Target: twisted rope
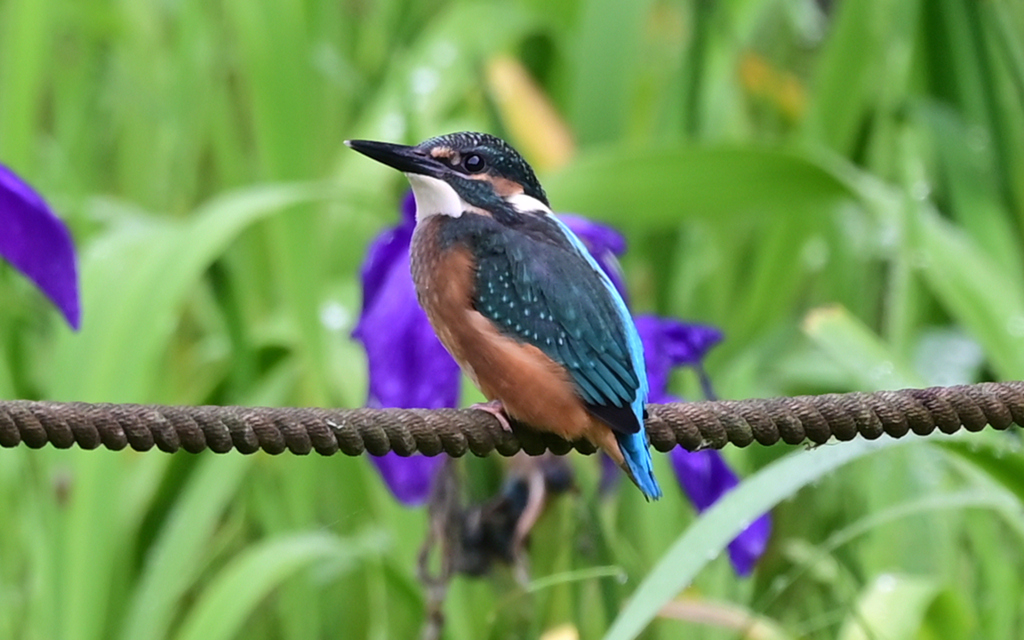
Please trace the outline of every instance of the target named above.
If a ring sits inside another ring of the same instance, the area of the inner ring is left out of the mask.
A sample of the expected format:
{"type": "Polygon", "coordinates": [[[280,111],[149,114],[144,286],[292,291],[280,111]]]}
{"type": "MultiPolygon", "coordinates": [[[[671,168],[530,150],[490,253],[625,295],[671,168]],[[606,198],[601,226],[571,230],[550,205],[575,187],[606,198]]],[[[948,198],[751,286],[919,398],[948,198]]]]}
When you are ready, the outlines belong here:
{"type": "MultiPolygon", "coordinates": [[[[314,450],[320,454],[381,455],[393,451],[406,456],[414,453],[485,456],[495,451],[508,457],[521,449],[533,455],[548,450],[561,455],[574,448],[589,454],[595,450],[588,442],[569,443],[553,435],[517,428],[513,434],[503,431],[494,417],[478,410],[268,408],[228,406],[175,406],[14,401],[0,401],[0,446],[69,447],[147,450],[155,446],[165,452],[227,451],[307,454],[314,450]]],[[[690,450],[734,445],[824,443],[830,439],[849,440],[859,435],[872,440],[885,434],[898,438],[910,433],[926,436],[937,429],[948,434],[960,430],[1005,429],[1014,423],[1024,426],[1024,381],[920,389],[780,398],[650,405],[647,427],[652,446],[666,452],[678,445],[690,450]]]]}

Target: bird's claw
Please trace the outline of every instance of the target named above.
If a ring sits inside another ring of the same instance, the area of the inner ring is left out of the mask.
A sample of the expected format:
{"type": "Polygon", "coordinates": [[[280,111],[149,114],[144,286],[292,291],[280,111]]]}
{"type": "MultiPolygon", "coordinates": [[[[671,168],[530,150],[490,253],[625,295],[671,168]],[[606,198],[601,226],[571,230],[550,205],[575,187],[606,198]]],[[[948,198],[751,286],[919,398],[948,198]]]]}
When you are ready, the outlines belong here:
{"type": "Polygon", "coordinates": [[[503,405],[500,400],[493,400],[488,402],[473,404],[470,408],[486,412],[494,416],[501,426],[504,431],[512,433],[512,429],[503,405]]]}

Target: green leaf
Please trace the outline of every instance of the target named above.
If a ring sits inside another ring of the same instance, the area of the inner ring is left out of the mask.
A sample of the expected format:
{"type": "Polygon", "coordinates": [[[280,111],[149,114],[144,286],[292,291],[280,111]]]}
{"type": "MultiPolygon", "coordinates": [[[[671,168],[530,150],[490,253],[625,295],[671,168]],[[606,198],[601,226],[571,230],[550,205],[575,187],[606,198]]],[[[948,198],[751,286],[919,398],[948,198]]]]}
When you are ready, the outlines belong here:
{"type": "Polygon", "coordinates": [[[546,179],[544,183],[556,210],[579,212],[627,226],[643,224],[646,228],[679,224],[691,218],[727,224],[741,217],[763,217],[768,213],[797,217],[808,226],[825,225],[830,219],[824,213],[843,203],[858,206],[859,196],[839,177],[819,163],[799,154],[767,148],[720,145],[650,149],[639,149],[617,146],[582,154],[563,171],[546,179]]]}
{"type": "Polygon", "coordinates": [[[876,577],[860,596],[853,611],[845,622],[838,636],[839,640],[875,640],[880,637],[889,640],[914,640],[922,626],[926,612],[938,594],[939,589],[934,580],[891,574],[884,574],[876,577]]]}
{"type": "Polygon", "coordinates": [[[226,455],[205,454],[185,486],[178,495],[159,535],[148,551],[139,581],[135,586],[120,637],[126,640],[160,640],[166,636],[183,595],[192,588],[204,569],[210,554],[211,540],[223,518],[225,509],[231,504],[246,473],[255,461],[255,457],[231,453],[226,455]]]}
{"type": "MultiPolygon", "coordinates": [[[[815,545],[798,538],[783,543],[783,552],[791,561],[793,566],[787,573],[776,576],[776,586],[769,604],[780,601],[787,597],[788,591],[803,580],[809,579],[823,584],[832,585],[838,581],[841,568],[838,550],[855,540],[884,529],[893,530],[895,524],[904,520],[919,519],[924,520],[924,516],[933,516],[943,511],[953,514],[963,514],[968,510],[987,511],[1000,514],[1020,532],[1024,521],[1019,514],[1019,501],[1007,491],[999,490],[993,491],[989,486],[975,489],[968,489],[952,493],[944,489],[870,513],[840,529],[831,532],[825,542],[815,545]]],[[[913,528],[902,522],[899,528],[902,532],[913,528]]],[[[932,437],[931,443],[943,440],[932,437]]]]}
{"type": "Polygon", "coordinates": [[[614,0],[595,0],[581,4],[582,13],[572,53],[573,68],[569,76],[572,80],[572,120],[581,140],[586,143],[616,139],[625,129],[631,93],[635,90],[636,66],[641,51],[640,46],[644,36],[644,22],[652,3],[648,0],[621,2],[614,0]]]}
{"type": "Polygon", "coordinates": [[[212,580],[182,624],[176,640],[227,640],[238,637],[246,620],[257,608],[270,592],[295,573],[316,563],[324,564],[335,572],[352,570],[361,559],[381,553],[384,548],[384,537],[379,533],[366,534],[360,538],[347,540],[323,533],[306,533],[265,541],[250,547],[231,562],[212,580]]]}
{"type": "Polygon", "coordinates": [[[0,398],[14,398],[14,380],[9,367],[6,351],[2,345],[0,345],[0,398]]]}
{"type": "Polygon", "coordinates": [[[115,463],[116,453],[105,451],[74,451],[74,481],[67,480],[73,495],[62,515],[67,517],[64,523],[63,555],[54,564],[54,575],[59,576],[58,592],[62,598],[57,621],[60,629],[60,637],[70,640],[99,640],[105,637],[106,614],[111,608],[110,591],[126,560],[118,547],[127,533],[116,502],[110,498],[110,489],[128,480],[126,470],[115,463]]]}
{"type": "Polygon", "coordinates": [[[974,465],[983,471],[994,481],[1005,487],[1024,504],[1024,457],[1016,446],[1006,439],[988,439],[976,437],[969,439],[958,439],[938,442],[939,446],[974,465]]]}
{"type": "Polygon", "coordinates": [[[851,377],[856,387],[862,390],[897,389],[923,386],[921,379],[866,326],[843,307],[833,306],[813,310],[807,316],[803,324],[804,332],[821,348],[851,377]]]}
{"type": "MultiPolygon", "coordinates": [[[[962,590],[945,588],[938,592],[927,608],[921,632],[914,640],[960,640],[971,636],[977,626],[965,602],[966,598],[962,590]]],[[[1003,632],[998,635],[987,635],[987,637],[1011,637],[1013,627],[1004,627],[1003,632]]],[[[1009,612],[1012,619],[1013,614],[1012,610],[1004,609],[1000,613],[1009,612]]],[[[1019,589],[1019,583],[1015,583],[1014,587],[1019,589]]],[[[980,637],[986,637],[986,633],[982,633],[980,637]]]]}
{"type": "Polygon", "coordinates": [[[999,378],[1018,379],[1024,375],[1024,292],[1016,281],[993,260],[987,253],[960,230],[941,218],[930,208],[921,206],[913,231],[913,244],[918,253],[921,271],[929,287],[952,315],[981,343],[999,378]]]}
{"type": "Polygon", "coordinates": [[[190,289],[196,286],[200,277],[242,231],[260,219],[294,205],[326,197],[327,191],[314,185],[286,184],[255,187],[217,198],[197,211],[189,220],[178,222],[147,220],[134,215],[132,220],[93,243],[82,255],[83,328],[79,334],[61,334],[56,348],[51,398],[72,401],[144,402],[153,400],[161,356],[174,329],[182,305],[190,289]],[[88,366],[88,375],[76,374],[88,366]]]}
{"type": "Polygon", "coordinates": [[[920,111],[924,124],[930,131],[949,194],[949,213],[1007,276],[1018,282],[1023,280],[1020,239],[1015,230],[1015,221],[1006,208],[998,184],[991,147],[978,139],[981,134],[962,119],[958,113],[944,105],[926,104],[920,111]]]}
{"type": "Polygon", "coordinates": [[[44,104],[47,88],[45,83],[53,66],[52,61],[55,51],[48,30],[52,14],[57,10],[57,4],[49,1],[13,0],[3,5],[0,23],[0,61],[5,61],[0,94],[0,159],[23,172],[35,158],[34,125],[44,104]]]}
{"type": "Polygon", "coordinates": [[[693,580],[701,569],[725,550],[728,544],[755,519],[800,489],[854,460],[876,451],[897,445],[900,441],[886,437],[875,441],[857,440],[837,445],[820,447],[811,451],[794,452],[749,477],[705,512],[692,526],[681,535],[641,583],[606,635],[605,640],[627,640],[637,637],[656,616],[662,607],[693,580]]]}
{"type": "Polygon", "coordinates": [[[825,144],[846,156],[856,153],[866,122],[872,115],[872,110],[894,109],[904,94],[902,90],[906,83],[910,49],[916,36],[918,2],[884,0],[863,0],[836,5],[829,19],[829,35],[821,55],[817,58],[809,111],[805,120],[808,137],[817,144],[825,144]]]}

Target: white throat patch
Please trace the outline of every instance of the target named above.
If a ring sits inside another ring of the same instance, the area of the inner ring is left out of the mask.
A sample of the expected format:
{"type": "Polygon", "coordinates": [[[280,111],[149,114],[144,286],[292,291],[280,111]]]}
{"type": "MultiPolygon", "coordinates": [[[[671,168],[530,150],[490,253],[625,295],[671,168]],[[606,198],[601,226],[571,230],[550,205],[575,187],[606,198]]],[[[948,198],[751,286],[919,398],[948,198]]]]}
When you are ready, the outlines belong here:
{"type": "Polygon", "coordinates": [[[514,209],[520,213],[539,213],[547,215],[553,215],[552,210],[539,200],[524,193],[517,193],[505,199],[514,209]]]}
{"type": "Polygon", "coordinates": [[[406,173],[414,194],[416,205],[416,221],[421,221],[432,215],[443,215],[459,218],[465,211],[473,209],[471,205],[462,199],[456,191],[448,184],[442,180],[435,178],[418,174],[406,173]]]}

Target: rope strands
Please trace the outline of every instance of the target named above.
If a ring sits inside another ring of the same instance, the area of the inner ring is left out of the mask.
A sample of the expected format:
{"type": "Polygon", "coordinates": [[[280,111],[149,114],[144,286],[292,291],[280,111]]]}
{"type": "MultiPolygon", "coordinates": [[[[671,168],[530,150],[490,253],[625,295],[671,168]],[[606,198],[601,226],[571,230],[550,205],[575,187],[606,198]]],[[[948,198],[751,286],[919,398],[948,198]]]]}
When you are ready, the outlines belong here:
{"type": "MultiPolygon", "coordinates": [[[[211,450],[221,454],[233,449],[246,454],[261,450],[270,453],[319,454],[382,455],[390,451],[406,456],[414,453],[485,456],[495,451],[508,457],[521,449],[533,455],[548,450],[561,455],[573,448],[588,454],[595,449],[587,442],[569,443],[551,435],[518,428],[513,434],[503,431],[494,417],[477,410],[271,408],[227,406],[175,406],[14,401],[0,401],[0,447],[68,447],[149,450],[154,446],[165,452],[211,450]]],[[[934,432],[979,431],[987,426],[1004,430],[1014,423],[1024,426],[1024,381],[919,389],[732,401],[715,401],[650,405],[647,426],[652,445],[663,453],[678,445],[690,450],[757,443],[761,445],[815,443],[864,437],[927,435],[934,432]]]]}

